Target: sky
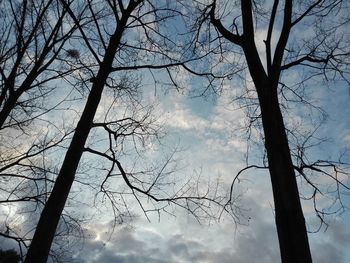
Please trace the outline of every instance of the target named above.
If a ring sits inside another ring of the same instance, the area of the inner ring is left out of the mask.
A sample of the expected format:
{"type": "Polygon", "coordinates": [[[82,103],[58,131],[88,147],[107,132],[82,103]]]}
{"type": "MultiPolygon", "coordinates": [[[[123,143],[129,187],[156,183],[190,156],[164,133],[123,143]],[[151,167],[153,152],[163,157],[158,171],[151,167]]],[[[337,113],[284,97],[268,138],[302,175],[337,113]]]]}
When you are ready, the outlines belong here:
{"type": "MultiPolygon", "coordinates": [[[[117,227],[112,235],[104,233],[104,229],[108,228],[108,222],[99,226],[90,225],[91,237],[85,240],[84,247],[75,257],[85,262],[210,262],[214,263],[235,262],[279,262],[279,254],[277,236],[274,220],[272,194],[268,174],[262,172],[252,171],[244,174],[242,182],[236,186],[241,194],[240,205],[245,210],[241,224],[236,224],[230,219],[225,217],[219,222],[205,222],[200,224],[183,210],[177,210],[175,217],[165,215],[161,216],[160,222],[156,216],[149,223],[142,215],[126,226],[122,225],[117,227]]],[[[232,122],[244,117],[243,113],[230,107],[229,94],[225,94],[215,100],[204,100],[190,99],[178,93],[171,93],[170,99],[164,98],[160,106],[161,110],[169,112],[167,126],[169,130],[169,136],[176,136],[182,144],[186,146],[183,154],[188,157],[187,169],[195,169],[200,167],[204,177],[215,177],[219,175],[223,182],[230,183],[234,174],[243,166],[242,157],[245,152],[246,142],[236,133],[232,132],[232,122]]],[[[327,218],[329,226],[326,230],[322,228],[319,232],[309,234],[310,244],[314,262],[322,263],[331,262],[348,262],[350,255],[347,248],[350,243],[350,218],[348,213],[327,218]]],[[[349,92],[345,89],[336,91],[328,90],[319,92],[324,96],[333,99],[325,101],[329,118],[322,131],[330,136],[328,125],[332,127],[332,133],[340,143],[349,145],[348,135],[350,130],[347,122],[350,110],[348,103],[349,92]]],[[[309,204],[305,204],[304,210],[309,230],[313,231],[316,225],[312,209],[309,204]]]]}
{"type": "MultiPolygon", "coordinates": [[[[94,214],[80,223],[85,237],[74,240],[69,256],[72,262],[90,263],[97,262],[105,263],[112,262],[124,263],[154,262],[185,263],[196,262],[201,263],[252,262],[271,263],[280,260],[270,181],[267,172],[254,169],[242,174],[233,191],[240,213],[234,222],[228,215],[223,215],[218,222],[211,220],[199,222],[185,210],[177,207],[171,209],[172,214],[162,213],[160,217],[155,213],[150,213],[148,220],[141,212],[135,200],[129,206],[133,208],[134,218],[119,224],[111,231],[111,220],[112,214],[107,205],[96,210],[88,206],[96,201],[103,203],[103,198],[92,193],[81,193],[78,184],[73,189],[73,196],[81,195],[80,200],[71,206],[73,210],[79,207],[75,215],[84,214],[94,214]]],[[[210,188],[218,179],[223,191],[228,190],[235,175],[245,166],[247,147],[249,147],[249,163],[259,162],[263,149],[258,132],[251,134],[253,141],[247,141],[247,134],[244,128],[247,123],[246,113],[239,103],[231,102],[240,88],[234,81],[225,83],[221,94],[195,98],[186,92],[179,92],[174,89],[155,91],[151,77],[147,75],[142,78],[143,92],[143,99],[146,103],[155,104],[154,110],[163,125],[165,134],[161,145],[150,145],[149,159],[155,162],[170,149],[176,147],[181,150],[176,156],[179,163],[171,178],[180,181],[184,178],[195,178],[199,174],[204,183],[209,182],[210,188]]],[[[350,94],[348,87],[342,85],[335,87],[314,87],[310,100],[327,111],[327,118],[317,131],[317,137],[329,139],[311,150],[311,158],[336,158],[341,151],[350,148],[350,106],[349,102],[350,94]]],[[[328,228],[323,227],[315,233],[308,234],[314,263],[341,263],[350,262],[350,253],[347,248],[350,244],[350,213],[346,213],[327,216],[328,228]]],[[[306,118],[308,108],[296,104],[290,108],[290,114],[285,115],[286,124],[302,124],[305,130],[312,129],[313,120],[306,118]]],[[[302,202],[308,228],[312,232],[317,229],[318,222],[310,202],[302,202]]],[[[92,175],[99,170],[99,163],[92,165],[88,156],[82,160],[81,168],[88,174],[92,175]]],[[[106,95],[97,112],[97,118],[103,118],[113,100],[106,95]]],[[[191,80],[191,76],[184,71],[177,75],[197,87],[202,85],[191,80]]],[[[75,105],[62,119],[71,117],[74,124],[74,118],[68,115],[82,107],[82,103],[75,105]]],[[[8,249],[15,246],[12,242],[0,240],[0,247],[8,249]]],[[[257,36],[259,52],[263,50],[263,34],[257,36]]],[[[329,200],[319,197],[320,207],[329,205],[329,200]]],[[[103,148],[104,143],[95,143],[91,140],[91,146],[103,148]]],[[[123,160],[130,168],[133,164],[125,156],[123,160]]],[[[293,80],[299,76],[295,73],[288,76],[288,80],[293,80]]],[[[145,206],[151,206],[147,199],[143,199],[145,206]]],[[[350,199],[344,198],[345,204],[349,205],[350,199]]],[[[97,130],[92,137],[100,135],[97,130]]],[[[47,116],[48,120],[56,116],[47,116]]]]}

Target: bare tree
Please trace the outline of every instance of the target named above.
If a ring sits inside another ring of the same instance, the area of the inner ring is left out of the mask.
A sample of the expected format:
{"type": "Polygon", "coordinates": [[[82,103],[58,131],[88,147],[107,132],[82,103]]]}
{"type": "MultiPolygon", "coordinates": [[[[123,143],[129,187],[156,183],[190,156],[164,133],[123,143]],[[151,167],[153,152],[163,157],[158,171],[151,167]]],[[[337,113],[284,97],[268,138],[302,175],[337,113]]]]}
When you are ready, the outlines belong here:
{"type": "Polygon", "coordinates": [[[0,5],[3,11],[1,15],[0,34],[1,34],[0,43],[0,128],[13,127],[19,127],[29,122],[34,118],[33,113],[37,111],[39,116],[45,112],[45,101],[52,93],[54,89],[54,85],[48,85],[49,82],[63,78],[72,72],[76,68],[69,61],[73,61],[78,59],[78,53],[74,53],[73,49],[65,44],[76,28],[73,23],[73,27],[67,20],[67,11],[55,0],[45,1],[27,0],[25,1],[1,1],[0,5]]]}
{"type": "MultiPolygon", "coordinates": [[[[310,162],[305,156],[306,144],[302,144],[296,149],[290,149],[286,126],[282,115],[281,106],[284,102],[296,101],[307,103],[301,92],[317,78],[327,82],[336,81],[349,83],[349,56],[350,52],[347,42],[349,38],[346,28],[349,23],[348,9],[350,5],[345,1],[294,1],[290,0],[282,1],[217,1],[195,1],[202,14],[196,22],[196,32],[193,43],[196,48],[207,46],[222,54],[220,60],[226,62],[229,67],[234,66],[233,70],[241,68],[243,58],[254,85],[257,96],[253,103],[256,107],[253,113],[255,117],[251,121],[261,120],[268,165],[260,167],[254,165],[248,166],[237,175],[250,168],[269,168],[273,192],[276,222],[281,254],[282,262],[308,262],[312,261],[304,218],[296,179],[298,175],[312,187],[313,191],[310,198],[315,201],[315,196],[325,193],[317,187],[317,183],[307,175],[307,171],[321,173],[334,180],[336,185],[335,193],[339,196],[339,188],[349,190],[349,186],[338,178],[339,173],[349,177],[344,161],[320,161],[310,162]],[[303,68],[300,82],[290,81],[285,72],[303,68]],[[266,35],[262,43],[256,44],[257,36],[261,31],[266,35]],[[313,23],[312,32],[307,35],[300,32],[309,29],[313,23]],[[214,30],[203,29],[208,21],[214,30]],[[230,55],[235,58],[230,64],[230,55]],[[327,168],[334,168],[333,172],[327,168]]],[[[322,212],[315,207],[315,211],[322,221],[322,212]]],[[[305,136],[305,142],[313,136],[305,136]]],[[[245,78],[244,73],[240,77],[245,78]]]]}
{"type": "Polygon", "coordinates": [[[62,149],[70,138],[71,132],[62,130],[58,132],[51,130],[43,134],[43,129],[38,128],[36,134],[32,131],[27,135],[17,131],[17,135],[13,132],[14,138],[6,143],[2,143],[0,147],[2,152],[0,163],[0,180],[1,184],[0,191],[0,216],[2,222],[0,226],[0,236],[6,239],[15,241],[18,245],[19,251],[22,259],[25,253],[32,234],[32,230],[35,226],[32,222],[37,221],[37,216],[47,199],[52,188],[57,171],[53,156],[57,155],[62,149]]]}
{"type": "Polygon", "coordinates": [[[66,88],[63,79],[68,79],[72,72],[78,68],[79,63],[79,55],[66,41],[71,38],[76,26],[68,21],[67,11],[60,5],[59,1],[27,0],[29,1],[1,1],[0,44],[0,173],[1,188],[0,192],[1,216],[3,220],[0,235],[4,238],[11,239],[17,242],[22,257],[31,238],[30,224],[25,224],[31,221],[17,221],[18,217],[12,212],[12,208],[26,218],[35,218],[38,212],[46,201],[52,187],[56,173],[54,167],[47,159],[54,149],[64,148],[65,141],[71,134],[67,127],[57,131],[59,125],[46,119],[46,114],[51,114],[63,107],[73,98],[71,88],[66,88]],[[18,224],[22,224],[22,228],[18,228],[18,224]]]}
{"type": "MultiPolygon", "coordinates": [[[[85,106],[78,123],[52,190],[42,212],[26,257],[25,262],[46,262],[58,223],[77,173],[79,164],[84,152],[93,154],[112,163],[105,178],[100,185],[100,192],[112,202],[114,212],[118,213],[118,204],[124,203],[123,194],[132,195],[146,215],[150,210],[142,205],[139,196],[144,196],[153,202],[163,201],[167,204],[171,203],[186,209],[195,215],[203,214],[209,216],[210,203],[221,207],[223,197],[211,196],[208,190],[203,193],[187,184],[171,194],[164,191],[159,194],[159,186],[168,184],[164,178],[171,156],[157,169],[152,167],[146,171],[127,171],[122,165],[120,159],[125,150],[123,145],[128,139],[135,149],[144,144],[144,138],[157,135],[158,131],[156,127],[149,122],[150,112],[146,110],[145,116],[135,114],[142,111],[138,108],[131,112],[131,116],[123,116],[119,119],[106,119],[102,121],[94,121],[105,87],[114,92],[115,98],[130,97],[134,96],[134,86],[130,81],[130,72],[125,79],[120,71],[126,71],[142,69],[167,69],[171,67],[186,67],[186,61],[176,51],[182,48],[165,33],[164,21],[171,19],[181,13],[171,8],[165,3],[159,3],[155,1],[136,0],[128,1],[88,1],[84,3],[77,1],[69,3],[62,0],[62,5],[66,9],[79,30],[81,37],[79,41],[85,45],[81,48],[89,51],[97,66],[87,69],[91,75],[89,81],[84,81],[84,85],[90,91],[85,106]],[[102,129],[107,133],[106,150],[98,150],[86,145],[91,129],[102,129]],[[118,191],[110,188],[108,182],[116,177],[122,179],[129,190],[118,191]],[[79,18],[85,16],[92,19],[92,23],[84,25],[80,23],[79,18]],[[118,202],[115,196],[119,196],[122,201],[118,202]]],[[[166,205],[155,211],[165,210],[166,205]]],[[[228,211],[227,207],[223,208],[228,211]]]]}

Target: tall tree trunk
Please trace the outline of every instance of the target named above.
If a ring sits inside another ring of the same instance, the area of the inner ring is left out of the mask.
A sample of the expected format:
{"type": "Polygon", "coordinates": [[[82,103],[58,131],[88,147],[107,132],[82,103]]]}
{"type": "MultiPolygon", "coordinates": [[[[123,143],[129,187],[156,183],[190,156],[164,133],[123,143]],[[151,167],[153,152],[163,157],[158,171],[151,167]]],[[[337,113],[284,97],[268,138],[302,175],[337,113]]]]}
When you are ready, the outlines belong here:
{"type": "Polygon", "coordinates": [[[273,57],[271,53],[271,39],[275,17],[277,11],[278,1],[274,1],[267,38],[265,43],[267,48],[266,57],[267,61],[266,70],[262,64],[258,50],[255,43],[255,37],[256,31],[254,24],[253,5],[251,0],[241,0],[242,24],[243,34],[234,33],[230,30],[226,29],[219,19],[215,18],[216,1],[214,0],[211,6],[210,15],[211,22],[222,35],[227,40],[243,49],[249,70],[258,94],[265,137],[265,146],[267,153],[275,206],[275,214],[282,261],[284,263],[308,263],[312,262],[304,216],[302,210],[297,184],[287,137],[283,120],[279,105],[277,91],[281,70],[281,64],[292,25],[292,0],[285,0],[284,5],[283,24],[273,57]]]}
{"type": "Polygon", "coordinates": [[[106,80],[106,76],[100,76],[96,82],[93,85],[83,112],[80,120],[77,125],[73,138],[67,152],[60,171],[57,178],[51,194],[42,212],[32,241],[25,260],[26,263],[46,263],[50,249],[56,230],[58,223],[73,183],[78,165],[83,152],[84,146],[90,130],[95,113],[99,104],[104,85],[103,77],[106,80]]]}
{"type": "Polygon", "coordinates": [[[74,181],[76,171],[83,152],[85,143],[89,134],[97,108],[99,104],[105,83],[111,70],[114,58],[120,43],[121,38],[126,26],[129,17],[131,13],[140,2],[136,2],[132,1],[129,5],[127,9],[125,9],[114,33],[111,37],[102,62],[96,77],[94,81],[84,109],[81,117],[78,123],[70,145],[67,152],[60,171],[57,177],[55,184],[47,202],[41,214],[35,233],[24,262],[27,263],[45,263],[47,260],[56,229],[70,191],[72,185],[74,181]]]}
{"type": "Polygon", "coordinates": [[[259,91],[259,96],[262,119],[265,137],[265,145],[267,153],[275,207],[275,217],[280,247],[282,263],[308,263],[312,262],[304,216],[302,209],[294,170],[287,138],[285,127],[278,100],[277,91],[276,87],[256,87],[259,91]]]}

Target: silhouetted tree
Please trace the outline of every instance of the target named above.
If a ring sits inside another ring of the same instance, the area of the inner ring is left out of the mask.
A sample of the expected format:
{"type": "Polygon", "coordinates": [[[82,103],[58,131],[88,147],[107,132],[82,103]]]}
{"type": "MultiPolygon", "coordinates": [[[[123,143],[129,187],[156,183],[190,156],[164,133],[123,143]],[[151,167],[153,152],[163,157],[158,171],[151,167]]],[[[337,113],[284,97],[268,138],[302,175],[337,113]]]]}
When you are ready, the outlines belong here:
{"type": "MultiPolygon", "coordinates": [[[[2,209],[0,229],[0,236],[17,242],[21,256],[22,258],[32,237],[32,229],[35,228],[35,222],[51,191],[57,172],[57,168],[54,160],[60,148],[65,146],[66,142],[69,141],[71,132],[62,130],[56,133],[50,126],[51,130],[43,134],[40,127],[35,134],[32,130],[29,135],[37,135],[32,137],[23,135],[16,137],[14,141],[2,142],[0,145],[1,152],[0,169],[0,180],[1,184],[0,191],[0,205],[2,209]],[[25,141],[21,137],[27,138],[25,141]],[[11,148],[11,146],[19,146],[11,148]]],[[[68,215],[64,214],[65,221],[71,221],[68,215]]],[[[64,232],[62,226],[61,237],[66,230],[64,232]]],[[[26,127],[25,131],[29,131],[29,127],[26,127]]],[[[56,253],[53,251],[52,255],[56,253]]]]}
{"type": "Polygon", "coordinates": [[[54,85],[49,85],[53,80],[62,79],[75,69],[69,62],[71,60],[77,60],[77,54],[73,52],[71,48],[66,46],[66,42],[70,37],[76,28],[73,23],[71,27],[67,20],[67,11],[59,5],[59,1],[55,0],[44,1],[38,0],[27,0],[23,1],[1,1],[0,6],[3,11],[1,14],[0,35],[1,33],[0,44],[0,129],[11,127],[19,128],[24,125],[29,123],[35,117],[34,112],[39,116],[47,110],[45,106],[45,101],[54,91],[54,85]]]}
{"type": "MultiPolygon", "coordinates": [[[[195,25],[199,28],[193,42],[196,47],[207,44],[218,53],[223,53],[221,61],[227,61],[225,70],[233,65],[235,70],[242,67],[242,57],[246,62],[246,66],[254,84],[257,95],[256,105],[261,109],[254,112],[257,120],[261,119],[265,146],[273,192],[276,222],[281,254],[282,262],[308,262],[312,261],[304,218],[299,195],[295,170],[308,183],[313,187],[313,194],[311,199],[316,200],[316,196],[323,193],[314,181],[307,176],[307,171],[318,172],[332,178],[338,187],[350,188],[338,178],[339,172],[348,177],[349,173],[338,168],[341,162],[324,161],[308,162],[303,154],[302,145],[297,153],[290,151],[286,128],[281,111],[281,100],[285,99],[286,90],[303,103],[303,96],[298,94],[298,88],[305,86],[317,77],[322,78],[326,81],[344,81],[349,83],[349,35],[346,27],[349,23],[348,9],[350,4],[346,1],[294,1],[290,0],[280,1],[257,1],[247,0],[227,2],[215,1],[195,1],[202,13],[195,25]],[[297,67],[303,70],[302,79],[288,85],[288,77],[286,72],[297,67]],[[258,48],[256,44],[257,36],[262,31],[265,35],[264,43],[265,49],[258,48]],[[200,31],[208,20],[215,30],[200,31]],[[310,30],[308,35],[302,33],[303,30],[310,30]],[[334,168],[334,172],[329,172],[328,168],[334,168]]],[[[319,217],[321,213],[315,209],[319,217]]],[[[241,77],[245,78],[243,73],[241,77]]]]}
{"type": "Polygon", "coordinates": [[[44,1],[40,0],[10,1],[0,1],[0,7],[2,11],[0,15],[0,170],[0,205],[10,209],[5,209],[1,219],[0,236],[17,241],[20,249],[21,255],[31,237],[30,225],[33,220],[18,221],[18,216],[10,213],[12,207],[27,218],[36,218],[36,215],[46,201],[52,187],[56,173],[54,165],[47,159],[54,150],[64,146],[65,142],[70,136],[68,125],[62,128],[58,123],[50,120],[46,115],[57,113],[63,106],[68,114],[68,102],[77,101],[72,95],[76,89],[67,86],[64,82],[74,78],[71,73],[78,69],[81,62],[79,54],[68,42],[77,27],[74,23],[70,23],[67,11],[57,0],[44,1]],[[20,229],[17,224],[22,224],[20,229]]]}
{"type": "MultiPolygon", "coordinates": [[[[211,216],[209,203],[220,206],[224,198],[216,196],[211,196],[209,190],[200,195],[199,189],[193,188],[188,184],[172,193],[164,191],[160,194],[159,186],[169,185],[164,180],[164,176],[170,172],[165,170],[171,160],[171,156],[165,160],[165,164],[158,169],[151,169],[146,172],[129,172],[125,170],[120,161],[120,157],[124,152],[124,141],[129,139],[134,148],[144,145],[144,138],[157,135],[158,131],[150,119],[150,112],[135,106],[131,111],[125,111],[121,119],[108,117],[101,122],[94,121],[105,87],[114,93],[115,102],[124,96],[135,97],[135,91],[131,73],[126,74],[121,71],[134,71],[140,69],[167,69],[171,67],[186,67],[184,59],[176,51],[182,49],[172,39],[165,34],[167,28],[161,25],[167,20],[179,15],[179,11],[169,8],[166,3],[146,0],[116,1],[77,1],[69,2],[62,0],[62,5],[68,12],[80,32],[79,43],[84,43],[82,49],[89,51],[97,66],[86,69],[92,75],[84,84],[89,91],[88,97],[83,111],[78,122],[53,188],[42,212],[26,257],[25,262],[46,262],[59,220],[74,181],[81,158],[84,152],[96,155],[112,163],[99,189],[111,200],[114,212],[118,212],[116,197],[125,203],[122,192],[111,189],[107,182],[117,176],[123,179],[130,193],[136,200],[146,215],[151,211],[158,212],[163,209],[150,210],[142,205],[139,197],[144,196],[153,202],[161,201],[183,207],[196,216],[202,214],[206,216],[211,216]],[[107,149],[103,151],[94,149],[86,145],[89,134],[93,128],[106,131],[107,137],[107,149]],[[85,16],[92,19],[92,23],[84,25],[80,23],[80,19],[85,16]],[[145,111],[144,115],[140,114],[145,111]]],[[[214,193],[218,192],[213,188],[214,193]]]]}

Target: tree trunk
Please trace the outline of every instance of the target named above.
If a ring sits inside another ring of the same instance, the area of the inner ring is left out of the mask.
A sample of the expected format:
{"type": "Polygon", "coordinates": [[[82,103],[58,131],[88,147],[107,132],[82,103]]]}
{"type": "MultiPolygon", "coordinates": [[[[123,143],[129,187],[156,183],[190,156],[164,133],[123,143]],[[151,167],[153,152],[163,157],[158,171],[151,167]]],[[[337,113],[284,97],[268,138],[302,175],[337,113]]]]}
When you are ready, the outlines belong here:
{"type": "Polygon", "coordinates": [[[292,25],[292,0],[286,0],[284,4],[283,24],[273,57],[271,53],[271,38],[277,10],[278,1],[274,1],[266,42],[266,67],[262,64],[258,50],[255,43],[255,38],[256,30],[254,24],[253,6],[251,0],[241,0],[242,23],[243,33],[239,34],[236,27],[236,33],[232,33],[231,30],[226,29],[219,19],[215,19],[215,13],[216,3],[214,0],[211,6],[210,15],[211,22],[222,35],[226,39],[236,45],[242,47],[247,63],[248,68],[258,93],[265,138],[265,146],[267,153],[275,207],[275,214],[282,261],[284,263],[308,263],[312,262],[304,216],[303,215],[295,174],[282,115],[280,109],[278,100],[277,89],[281,72],[281,64],[292,25]]]}
{"type": "Polygon", "coordinates": [[[16,106],[20,97],[27,91],[31,89],[32,84],[39,75],[38,70],[41,64],[41,63],[38,62],[26,77],[25,79],[19,88],[15,90],[15,85],[16,77],[14,76],[10,76],[9,79],[11,80],[6,83],[5,82],[4,92],[5,93],[1,94],[1,98],[0,105],[4,104],[0,112],[0,130],[4,125],[6,120],[11,113],[11,112],[16,106]],[[8,98],[9,99],[5,100],[6,92],[11,90],[14,92],[9,92],[8,98]]]}
{"type": "Polygon", "coordinates": [[[50,249],[56,230],[58,223],[73,183],[78,165],[83,152],[84,146],[90,130],[93,120],[96,111],[100,100],[104,85],[104,81],[100,78],[93,85],[80,120],[77,125],[73,138],[67,152],[60,171],[57,178],[51,194],[43,210],[25,260],[26,263],[46,263],[50,249]]]}
{"type": "Polygon", "coordinates": [[[275,207],[275,217],[280,247],[282,263],[310,263],[312,260],[308,240],[307,232],[299,195],[297,183],[292,161],[283,119],[279,105],[276,88],[258,87],[259,92],[259,96],[265,139],[265,145],[267,153],[275,207]]]}
{"type": "Polygon", "coordinates": [[[15,107],[19,97],[19,93],[15,92],[4,102],[4,105],[0,112],[0,129],[2,129],[4,125],[6,120],[10,114],[11,112],[15,107]]]}
{"type": "Polygon", "coordinates": [[[112,68],[114,58],[118,48],[129,17],[131,13],[140,2],[131,1],[127,8],[123,12],[122,16],[119,21],[116,29],[114,33],[110,38],[108,46],[96,77],[93,83],[88,99],[81,117],[78,123],[74,134],[51,194],[42,212],[31,244],[24,263],[46,263],[52,242],[55,234],[58,223],[70,191],[72,185],[74,181],[75,175],[79,162],[84,150],[84,146],[90,131],[97,108],[99,104],[105,83],[112,68]]]}

